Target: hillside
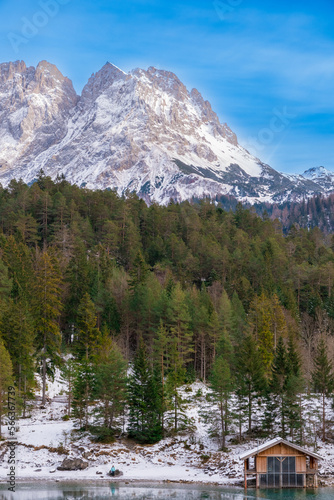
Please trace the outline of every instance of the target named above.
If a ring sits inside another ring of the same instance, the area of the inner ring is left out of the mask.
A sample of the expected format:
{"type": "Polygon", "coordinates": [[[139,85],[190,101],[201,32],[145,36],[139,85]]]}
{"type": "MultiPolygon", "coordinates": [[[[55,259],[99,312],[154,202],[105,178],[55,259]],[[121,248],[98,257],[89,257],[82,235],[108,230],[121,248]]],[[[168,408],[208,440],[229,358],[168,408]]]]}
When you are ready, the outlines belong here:
{"type": "MultiPolygon", "coordinates": [[[[311,415],[300,411],[305,392],[315,391],[327,405],[333,390],[333,298],[334,266],[331,239],[317,228],[309,230],[295,228],[284,238],[280,222],[261,218],[239,205],[234,213],[225,211],[208,201],[192,204],[147,205],[135,195],[120,198],[114,191],[92,191],[71,185],[61,178],[55,182],[41,174],[31,187],[12,180],[8,188],[0,190],[1,262],[0,370],[4,388],[15,383],[19,412],[27,415],[30,400],[36,396],[35,372],[39,371],[42,381],[42,404],[46,404],[47,380],[58,368],[73,389],[68,418],[78,418],[80,427],[87,430],[94,424],[101,439],[118,435],[124,413],[129,411],[129,435],[139,443],[155,443],[166,435],[176,436],[189,426],[177,388],[198,379],[205,383],[210,382],[216,402],[223,397],[222,413],[217,415],[215,432],[223,451],[229,439],[264,438],[277,432],[303,443],[310,442],[305,432],[311,415]],[[137,429],[138,412],[147,412],[140,419],[149,426],[137,429]],[[265,408],[259,422],[256,415],[257,401],[265,408]],[[237,412],[232,407],[232,394],[237,395],[237,412]],[[93,411],[92,402],[101,401],[97,414],[93,411]],[[140,410],[137,406],[142,397],[146,402],[140,410]],[[147,394],[138,392],[140,387],[147,387],[147,394]],[[68,356],[66,363],[62,362],[62,354],[68,356]],[[133,369],[127,376],[129,362],[133,369]],[[219,427],[219,419],[226,423],[219,427]]],[[[312,437],[333,442],[333,423],[329,412],[324,418],[315,410],[312,437]]],[[[7,400],[6,389],[1,390],[2,403],[7,400]]]]}
{"type": "MultiPolygon", "coordinates": [[[[208,397],[212,393],[205,384],[198,382],[182,387],[179,392],[186,401],[187,413],[192,420],[192,429],[178,436],[168,437],[154,445],[141,445],[126,438],[125,432],[111,444],[103,444],[94,442],[89,432],[80,432],[76,420],[65,421],[61,418],[66,414],[66,383],[58,373],[56,385],[49,380],[48,396],[49,400],[45,409],[32,408],[28,418],[18,421],[17,476],[21,482],[32,481],[87,481],[96,482],[111,481],[107,474],[113,464],[124,473],[122,477],[112,479],[116,486],[118,482],[144,481],[216,484],[231,486],[243,486],[243,463],[239,458],[240,454],[260,444],[265,438],[246,439],[241,443],[236,443],[230,438],[227,451],[219,451],[219,443],[210,431],[210,421],[207,416],[213,409],[208,397]],[[81,458],[89,465],[84,471],[61,471],[57,469],[65,458],[81,458]]],[[[320,439],[315,450],[324,459],[320,461],[320,486],[333,485],[332,462],[334,458],[334,444],[324,443],[320,439]]],[[[0,455],[4,463],[3,469],[8,471],[6,443],[0,443],[0,455]]],[[[318,397],[305,398],[304,412],[319,404],[318,397]]],[[[257,418],[261,419],[261,409],[257,408],[257,418]]],[[[309,443],[308,448],[313,451],[314,446],[309,443]]],[[[312,432],[310,427],[307,432],[312,432]]]]}

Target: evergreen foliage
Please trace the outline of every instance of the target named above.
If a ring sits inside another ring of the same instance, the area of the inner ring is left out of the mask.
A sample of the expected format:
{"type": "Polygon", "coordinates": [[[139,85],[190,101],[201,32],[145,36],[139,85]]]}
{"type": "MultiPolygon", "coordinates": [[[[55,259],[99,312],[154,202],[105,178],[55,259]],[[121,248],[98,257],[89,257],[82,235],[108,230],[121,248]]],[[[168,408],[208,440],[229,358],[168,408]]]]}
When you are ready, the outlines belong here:
{"type": "Polygon", "coordinates": [[[9,354],[0,338],[0,439],[2,435],[1,430],[1,424],[3,415],[8,411],[8,392],[13,383],[12,370],[12,363],[9,354]]]}
{"type": "Polygon", "coordinates": [[[129,436],[142,443],[154,443],[158,441],[162,438],[162,412],[160,392],[161,390],[161,382],[158,378],[149,364],[145,347],[142,339],[140,339],[140,344],[136,355],[133,362],[132,373],[129,378],[128,390],[129,414],[129,423],[128,430],[129,436]]]}
{"type": "MultiPolygon", "coordinates": [[[[135,395],[130,392],[133,436],[145,442],[155,442],[170,426],[176,433],[186,425],[179,387],[192,377],[205,381],[211,378],[224,380],[230,370],[238,403],[238,415],[225,414],[239,427],[239,435],[246,420],[249,433],[255,430],[254,408],[266,399],[266,416],[262,426],[270,433],[279,425],[284,434],[301,440],[303,424],[300,396],[305,386],[312,387],[322,395],[323,406],[333,391],[330,355],[318,343],[320,331],[327,343],[334,333],[334,240],[310,223],[306,229],[296,225],[284,233],[280,221],[270,219],[276,212],[284,223],[289,219],[286,208],[268,210],[269,218],[257,216],[255,210],[237,206],[234,214],[206,199],[198,203],[170,203],[166,208],[154,204],[149,207],[133,193],[120,197],[113,191],[89,191],[70,184],[63,178],[53,181],[42,173],[30,188],[21,181],[12,181],[7,188],[0,188],[0,338],[12,364],[15,386],[25,409],[25,402],[34,392],[33,374],[37,363],[42,376],[44,402],[47,378],[60,362],[60,348],[72,354],[73,366],[65,376],[71,383],[68,412],[73,403],[73,411],[87,428],[91,420],[90,410],[97,397],[103,402],[99,420],[114,428],[123,410],[123,382],[116,380],[117,370],[133,360],[138,374],[131,381],[140,393],[141,376],[146,389],[139,399],[147,409],[135,407],[135,395]],[[106,383],[108,378],[121,389],[114,401],[106,383]],[[107,346],[101,362],[101,345],[107,346]],[[148,418],[153,423],[154,431],[148,429],[148,418]],[[115,417],[108,411],[115,404],[115,417]]],[[[312,214],[321,222],[319,207],[331,208],[333,198],[316,203],[311,200],[296,208],[292,220],[312,214]]],[[[323,438],[326,420],[323,416],[323,438]]]]}
{"type": "Polygon", "coordinates": [[[327,351],[327,347],[324,338],[321,339],[318,345],[316,355],[314,361],[314,370],[312,373],[312,380],[315,392],[321,393],[322,399],[322,438],[324,442],[326,438],[326,398],[334,391],[334,373],[332,361],[328,358],[327,351]]]}

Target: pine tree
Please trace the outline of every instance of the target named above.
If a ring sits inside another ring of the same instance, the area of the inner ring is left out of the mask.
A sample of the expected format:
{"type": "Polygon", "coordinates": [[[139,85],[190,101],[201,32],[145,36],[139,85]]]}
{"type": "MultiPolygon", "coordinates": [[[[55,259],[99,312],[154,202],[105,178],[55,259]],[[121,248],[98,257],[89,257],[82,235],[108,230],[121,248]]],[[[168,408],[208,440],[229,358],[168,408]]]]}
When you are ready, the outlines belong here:
{"type": "Polygon", "coordinates": [[[133,362],[132,373],[129,378],[128,389],[129,415],[129,419],[128,432],[129,436],[142,443],[154,443],[158,441],[162,438],[162,434],[161,415],[162,411],[161,400],[161,383],[156,376],[148,361],[145,347],[142,339],[140,339],[139,347],[133,362]]]}
{"type": "Polygon", "coordinates": [[[322,337],[318,345],[316,355],[314,361],[314,370],[312,374],[312,381],[315,392],[322,394],[322,438],[324,442],[326,438],[326,398],[333,392],[334,386],[334,377],[333,366],[332,362],[328,358],[327,354],[327,350],[326,343],[322,337]]]}
{"type": "Polygon", "coordinates": [[[7,406],[8,392],[15,389],[13,387],[12,367],[12,363],[8,352],[5,347],[3,342],[0,337],[0,439],[1,437],[1,425],[2,417],[5,413],[5,409],[7,406]]]}

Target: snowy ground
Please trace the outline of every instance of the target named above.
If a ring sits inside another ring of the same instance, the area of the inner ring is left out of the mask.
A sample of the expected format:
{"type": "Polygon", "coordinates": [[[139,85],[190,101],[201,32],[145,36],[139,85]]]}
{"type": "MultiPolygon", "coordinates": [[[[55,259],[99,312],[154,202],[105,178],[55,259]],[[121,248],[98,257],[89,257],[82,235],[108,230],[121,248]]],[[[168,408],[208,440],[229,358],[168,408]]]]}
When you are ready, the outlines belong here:
{"type": "MultiPolygon", "coordinates": [[[[205,483],[213,483],[225,485],[235,485],[242,484],[243,474],[243,464],[238,455],[265,441],[263,440],[252,441],[239,445],[228,444],[229,451],[225,453],[218,451],[219,447],[218,441],[209,436],[210,425],[206,418],[206,413],[212,411],[212,404],[206,397],[208,390],[204,384],[197,382],[182,391],[186,404],[187,415],[193,419],[191,432],[172,438],[167,438],[154,445],[141,446],[125,438],[117,440],[114,444],[107,445],[97,444],[91,441],[89,434],[76,431],[78,425],[75,420],[63,421],[62,417],[66,412],[66,403],[65,388],[58,376],[58,381],[49,385],[48,395],[50,400],[44,409],[40,409],[37,404],[28,418],[18,420],[16,456],[16,481],[34,480],[51,481],[76,480],[98,480],[109,479],[107,472],[113,464],[125,474],[119,480],[124,481],[171,481],[205,483]],[[57,468],[66,457],[81,458],[88,462],[88,468],[82,471],[58,471],[57,468]]],[[[323,444],[318,440],[317,451],[324,459],[320,465],[321,481],[331,485],[334,466],[334,444],[323,444]]],[[[6,442],[0,442],[0,460],[5,473],[9,472],[9,450],[6,442]]],[[[306,404],[311,405],[315,403],[310,401],[306,404]]]]}

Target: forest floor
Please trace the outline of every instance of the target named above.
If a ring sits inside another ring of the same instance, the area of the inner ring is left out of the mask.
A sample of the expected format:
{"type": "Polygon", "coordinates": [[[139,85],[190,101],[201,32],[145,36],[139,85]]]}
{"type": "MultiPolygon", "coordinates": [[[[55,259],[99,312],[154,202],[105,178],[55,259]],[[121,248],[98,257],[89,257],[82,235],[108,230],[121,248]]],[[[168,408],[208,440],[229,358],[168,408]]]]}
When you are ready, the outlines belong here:
{"type": "MultiPolygon", "coordinates": [[[[66,398],[63,394],[65,386],[59,381],[49,384],[48,401],[43,409],[37,401],[28,418],[17,420],[16,472],[16,481],[62,481],[66,480],[95,481],[112,480],[107,474],[112,464],[124,474],[119,478],[112,478],[113,481],[161,481],[189,483],[207,483],[223,485],[243,485],[243,462],[239,458],[240,454],[261,444],[268,439],[245,440],[242,444],[234,444],[233,435],[228,439],[226,452],[219,451],[220,445],[216,438],[210,437],[214,407],[207,395],[210,391],[204,383],[196,382],[182,389],[182,395],[185,401],[185,411],[192,427],[176,437],[168,437],[153,445],[140,445],[122,436],[111,444],[99,444],[92,441],[90,433],[78,431],[78,422],[73,419],[65,421],[61,418],[67,413],[66,398]],[[73,458],[81,458],[88,463],[88,467],[80,471],[60,471],[56,469],[66,457],[73,458]]],[[[323,459],[320,463],[320,484],[325,486],[334,484],[334,443],[322,443],[318,438],[317,445],[317,452],[323,459]]],[[[10,469],[8,441],[0,441],[0,462],[7,475],[10,469]]],[[[3,425],[3,434],[6,439],[6,426],[3,425]]]]}

